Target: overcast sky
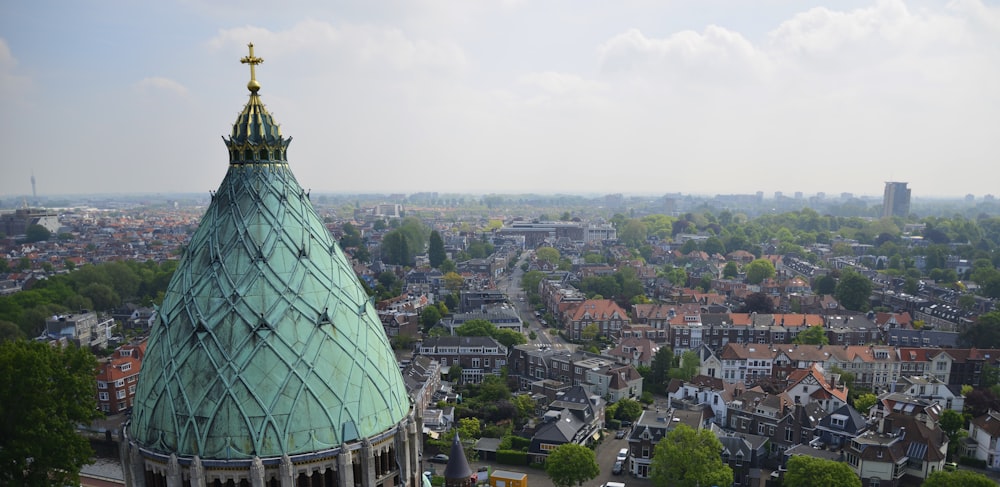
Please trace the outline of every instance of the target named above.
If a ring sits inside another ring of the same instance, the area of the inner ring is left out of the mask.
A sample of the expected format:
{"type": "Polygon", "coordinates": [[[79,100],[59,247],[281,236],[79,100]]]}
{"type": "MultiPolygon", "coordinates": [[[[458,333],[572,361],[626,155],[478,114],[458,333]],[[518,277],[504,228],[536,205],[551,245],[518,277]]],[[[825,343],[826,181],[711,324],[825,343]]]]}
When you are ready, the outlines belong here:
{"type": "Polygon", "coordinates": [[[147,2],[130,0],[8,1],[0,6],[0,195],[30,194],[33,170],[40,195],[74,193],[208,191],[218,187],[228,163],[223,140],[247,99],[248,67],[239,63],[251,41],[265,62],[256,69],[264,103],[290,137],[289,163],[302,186],[317,191],[347,192],[598,193],[774,193],[880,194],[885,181],[909,181],[914,197],[1000,194],[1000,6],[994,1],[577,0],[361,1],[194,0],[147,2]]]}

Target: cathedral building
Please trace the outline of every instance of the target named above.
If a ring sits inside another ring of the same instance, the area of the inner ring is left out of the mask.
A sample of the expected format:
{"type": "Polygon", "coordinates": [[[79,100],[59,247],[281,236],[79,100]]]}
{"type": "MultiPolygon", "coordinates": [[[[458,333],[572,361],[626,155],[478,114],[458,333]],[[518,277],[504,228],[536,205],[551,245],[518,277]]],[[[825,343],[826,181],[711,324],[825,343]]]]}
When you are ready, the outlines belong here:
{"type": "Polygon", "coordinates": [[[261,101],[255,67],[262,62],[250,45],[249,55],[240,61],[250,66],[249,99],[225,140],[229,156],[229,168],[181,259],[158,312],[158,321],[152,328],[129,422],[124,426],[121,450],[127,485],[142,487],[250,486],[289,487],[419,486],[420,423],[415,418],[394,356],[374,308],[343,253],[326,228],[291,171],[287,159],[289,142],[261,101]]]}

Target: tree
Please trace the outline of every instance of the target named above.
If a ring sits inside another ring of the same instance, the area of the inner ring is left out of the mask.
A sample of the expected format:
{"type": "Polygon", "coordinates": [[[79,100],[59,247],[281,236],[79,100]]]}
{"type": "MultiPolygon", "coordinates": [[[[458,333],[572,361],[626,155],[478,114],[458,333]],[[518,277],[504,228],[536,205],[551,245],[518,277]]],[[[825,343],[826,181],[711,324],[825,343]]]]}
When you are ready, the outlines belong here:
{"type": "Polygon", "coordinates": [[[758,284],[767,279],[772,278],[775,274],[775,269],[773,264],[769,259],[760,258],[752,261],[746,265],[745,269],[747,282],[751,284],[758,284]]]}
{"type": "Polygon", "coordinates": [[[491,336],[501,344],[508,348],[522,344],[527,343],[525,336],[521,333],[511,329],[501,328],[497,328],[491,336]]]}
{"type": "Polygon", "coordinates": [[[442,277],[443,282],[446,288],[452,293],[456,293],[461,290],[464,284],[464,279],[461,275],[454,272],[449,272],[442,277]]]}
{"type": "Polygon", "coordinates": [[[953,487],[957,486],[968,487],[996,487],[996,483],[983,474],[967,470],[943,471],[944,470],[931,473],[922,484],[922,487],[953,487]]]}
{"type": "Polygon", "coordinates": [[[650,378],[648,385],[644,380],[644,387],[648,387],[651,392],[660,393],[664,391],[669,375],[673,360],[673,353],[669,347],[663,346],[655,353],[651,365],[650,378]]]}
{"type": "Polygon", "coordinates": [[[667,280],[676,287],[680,287],[686,285],[688,279],[688,275],[686,271],[682,268],[678,267],[674,267],[667,272],[666,275],[667,280]]]}
{"type": "Polygon", "coordinates": [[[993,311],[979,316],[974,325],[966,329],[961,335],[962,341],[969,346],[974,346],[978,348],[995,348],[1000,345],[1000,311],[993,311]]]}
{"type": "Polygon", "coordinates": [[[834,487],[861,487],[861,480],[854,472],[848,464],[840,462],[802,455],[794,455],[787,462],[788,469],[782,482],[783,487],[811,487],[815,486],[834,487]]]}
{"type": "Polygon", "coordinates": [[[76,432],[77,424],[87,424],[100,417],[94,393],[94,372],[97,366],[96,359],[89,351],[78,347],[55,348],[45,343],[17,340],[0,343],[0,394],[4,399],[0,405],[0,485],[79,485],[79,470],[91,459],[93,452],[87,439],[76,432]]]}
{"type": "Polygon", "coordinates": [[[697,375],[700,365],[700,358],[697,352],[689,350],[683,353],[681,357],[681,366],[671,372],[671,377],[674,378],[686,381],[697,375]]]}
{"type": "Polygon", "coordinates": [[[457,266],[453,260],[449,259],[445,259],[440,266],[439,270],[445,274],[457,272],[457,266]]]}
{"type": "Polygon", "coordinates": [[[560,252],[556,249],[552,247],[540,247],[535,253],[537,259],[544,262],[554,266],[557,265],[560,259],[560,252]]]}
{"type": "Polygon", "coordinates": [[[872,283],[870,279],[852,270],[845,270],[842,274],[839,282],[836,287],[834,295],[841,305],[850,310],[859,311],[864,311],[868,309],[870,296],[872,291],[872,283]]]}
{"type": "Polygon", "coordinates": [[[594,451],[584,446],[574,443],[565,443],[552,450],[546,459],[545,466],[546,472],[556,487],[570,487],[574,485],[582,486],[586,482],[596,477],[600,472],[594,451]]]}
{"type": "Polygon", "coordinates": [[[455,328],[455,334],[459,336],[482,336],[491,337],[496,332],[497,328],[490,321],[483,319],[472,319],[455,328]]]}
{"type": "Polygon", "coordinates": [[[822,325],[808,326],[806,329],[798,333],[792,343],[800,344],[819,345],[824,345],[829,344],[829,340],[822,325]]]}
{"type": "Polygon", "coordinates": [[[599,326],[595,323],[591,323],[583,327],[583,328],[580,332],[580,336],[582,340],[587,341],[591,341],[595,339],[600,332],[599,326]]]}
{"type": "Polygon", "coordinates": [[[29,224],[25,230],[25,242],[31,243],[35,242],[48,241],[51,237],[51,232],[43,226],[38,224],[29,224]]]}
{"type": "Polygon", "coordinates": [[[427,306],[421,311],[420,320],[421,324],[425,330],[428,330],[438,323],[442,317],[440,311],[434,306],[427,306]]]}
{"type": "Polygon", "coordinates": [[[739,271],[738,266],[735,261],[730,261],[725,264],[723,271],[723,277],[729,279],[735,278],[737,276],[739,271]]]}
{"type": "Polygon", "coordinates": [[[828,274],[818,278],[815,282],[815,288],[814,290],[816,294],[825,295],[831,295],[835,292],[837,281],[832,275],[828,274]]]}
{"type": "Polygon", "coordinates": [[[446,254],[443,240],[439,233],[436,230],[431,232],[429,239],[429,243],[428,254],[429,262],[432,268],[439,268],[446,258],[446,254]]]}
{"type": "Polygon", "coordinates": [[[380,247],[381,251],[382,262],[393,265],[413,265],[412,252],[404,234],[398,230],[394,230],[385,234],[380,247]]]}
{"type": "Polygon", "coordinates": [[[857,396],[854,401],[854,408],[860,412],[864,415],[867,415],[869,410],[873,406],[878,402],[878,398],[875,394],[871,393],[865,393],[857,396]]]}
{"type": "Polygon", "coordinates": [[[673,486],[684,487],[709,486],[715,485],[726,486],[733,484],[733,470],[721,461],[722,444],[709,429],[696,430],[681,422],[663,439],[657,443],[650,468],[654,486],[661,487],[673,486]]]}
{"type": "Polygon", "coordinates": [[[741,312],[746,313],[770,314],[774,312],[774,303],[771,297],[761,292],[755,292],[745,296],[741,312]]]}
{"type": "Polygon", "coordinates": [[[643,409],[641,403],[632,399],[624,398],[616,402],[617,405],[615,418],[620,420],[633,421],[637,420],[642,413],[643,409]]]}

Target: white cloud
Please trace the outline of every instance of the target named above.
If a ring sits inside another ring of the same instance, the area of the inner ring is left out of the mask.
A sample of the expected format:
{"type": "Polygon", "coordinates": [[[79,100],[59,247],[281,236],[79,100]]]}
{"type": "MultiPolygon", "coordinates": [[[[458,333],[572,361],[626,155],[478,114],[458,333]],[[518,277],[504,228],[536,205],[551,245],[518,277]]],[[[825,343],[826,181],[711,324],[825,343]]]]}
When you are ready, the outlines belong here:
{"type": "Polygon", "coordinates": [[[10,50],[5,38],[0,38],[0,99],[5,99],[16,100],[28,90],[31,88],[31,79],[25,76],[18,74],[17,69],[18,62],[10,50]]]}
{"type": "Polygon", "coordinates": [[[738,73],[744,80],[765,76],[769,68],[768,61],[753,44],[739,33],[711,24],[701,33],[689,30],[681,31],[662,39],[648,37],[635,28],[612,38],[599,47],[598,53],[601,69],[606,72],[634,72],[639,75],[661,75],[676,79],[688,79],[701,82],[712,80],[723,81],[738,73]]]}
{"type": "Polygon", "coordinates": [[[402,72],[459,72],[465,67],[465,60],[463,50],[455,44],[411,37],[398,28],[367,25],[349,25],[335,26],[330,23],[307,19],[296,24],[288,30],[277,31],[251,26],[221,30],[217,36],[209,41],[209,46],[216,49],[227,48],[235,44],[243,45],[251,41],[262,45],[266,43],[269,52],[277,56],[313,58],[313,70],[324,71],[324,67],[340,70],[359,70],[367,72],[397,73],[402,72]]]}
{"type": "Polygon", "coordinates": [[[188,90],[180,83],[165,77],[147,77],[134,84],[133,88],[139,92],[145,94],[156,94],[162,92],[166,92],[180,96],[187,96],[188,90]]]}

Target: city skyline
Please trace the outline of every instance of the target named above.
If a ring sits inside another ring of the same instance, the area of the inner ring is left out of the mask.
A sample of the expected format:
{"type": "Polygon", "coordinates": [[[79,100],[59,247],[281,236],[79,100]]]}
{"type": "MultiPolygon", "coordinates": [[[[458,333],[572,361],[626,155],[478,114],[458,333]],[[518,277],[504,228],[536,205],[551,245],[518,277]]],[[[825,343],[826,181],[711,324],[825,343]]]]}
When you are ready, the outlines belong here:
{"type": "Polygon", "coordinates": [[[879,195],[885,181],[907,181],[916,198],[995,194],[1000,69],[1000,6],[975,0],[947,3],[912,1],[770,1],[752,5],[723,0],[704,2],[527,2],[509,1],[444,4],[429,2],[299,2],[289,6],[258,2],[165,2],[147,5],[41,1],[0,6],[0,108],[5,114],[0,139],[5,148],[0,195],[31,195],[36,180],[38,197],[72,194],[203,193],[226,173],[226,153],[219,127],[231,123],[250,70],[236,61],[251,41],[265,62],[258,69],[262,99],[283,123],[282,134],[293,139],[288,160],[304,188],[328,193],[581,194],[783,194],[879,195]]]}

